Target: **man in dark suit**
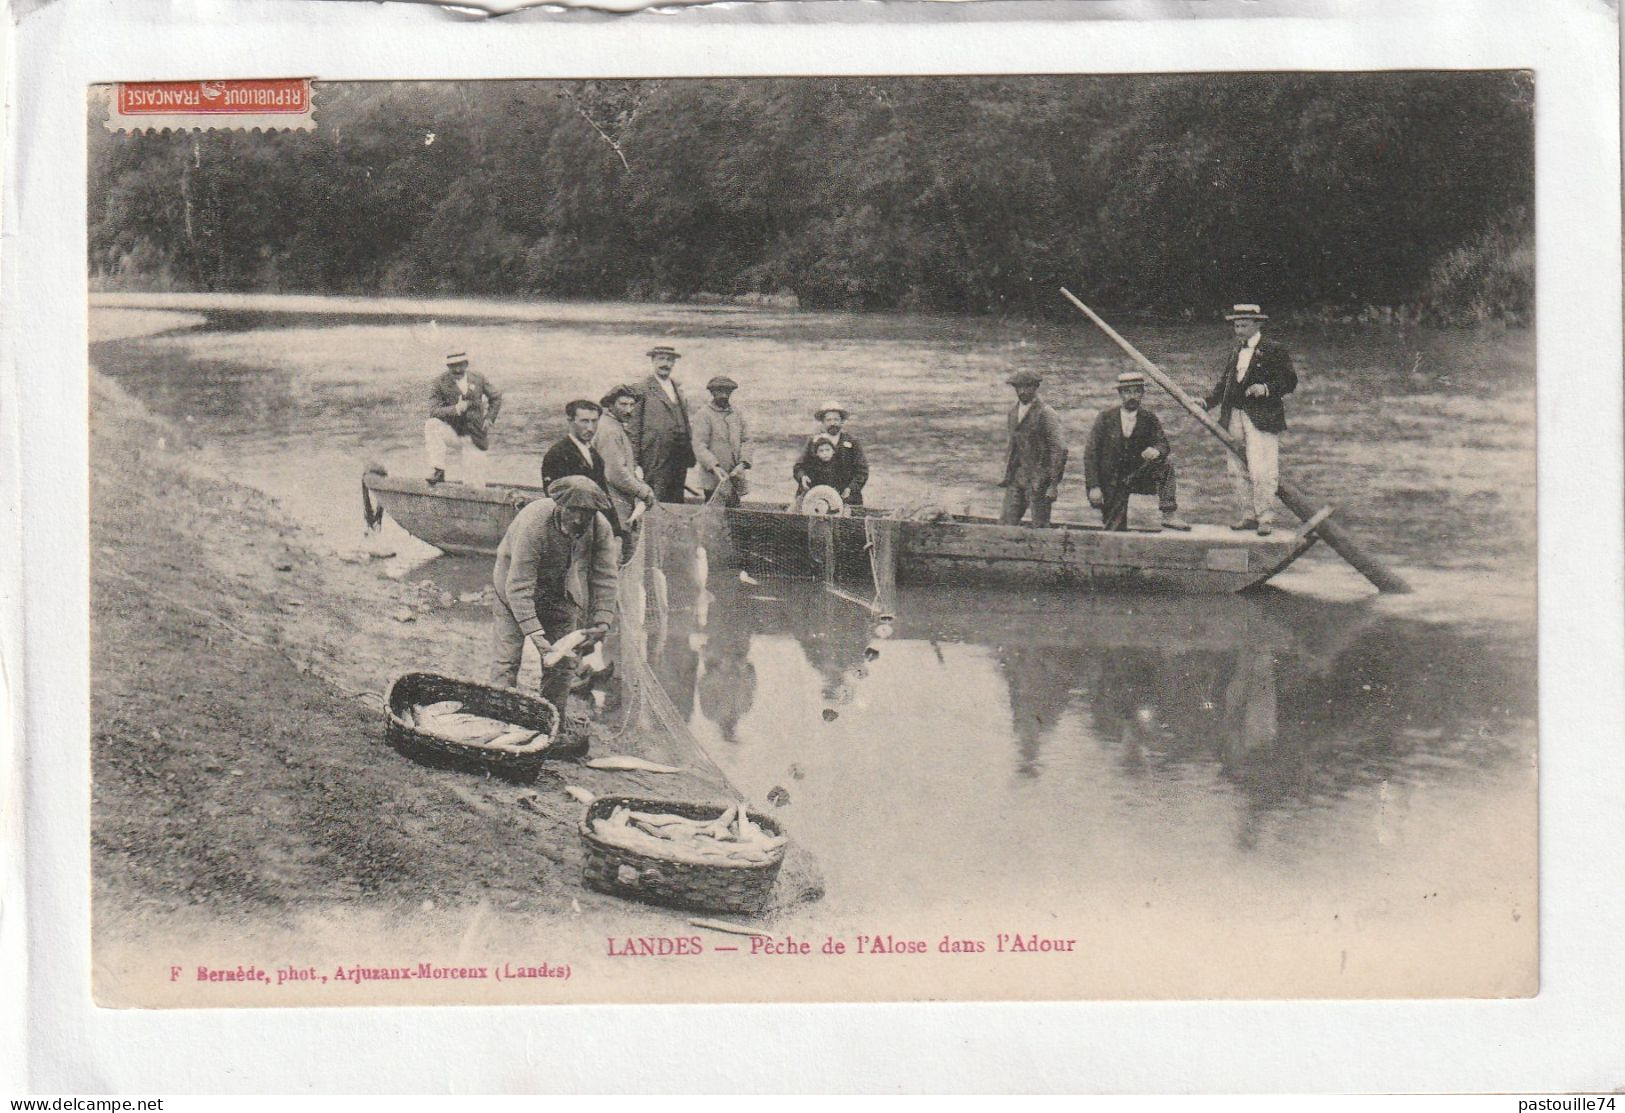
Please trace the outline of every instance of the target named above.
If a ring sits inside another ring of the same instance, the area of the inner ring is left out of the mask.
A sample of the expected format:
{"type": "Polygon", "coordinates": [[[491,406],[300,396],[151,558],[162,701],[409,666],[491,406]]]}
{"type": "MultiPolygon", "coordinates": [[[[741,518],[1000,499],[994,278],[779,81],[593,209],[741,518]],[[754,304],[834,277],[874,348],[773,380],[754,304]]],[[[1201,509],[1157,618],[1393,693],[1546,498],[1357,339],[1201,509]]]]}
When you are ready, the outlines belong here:
{"type": "Polygon", "coordinates": [[[1227,462],[1234,495],[1242,510],[1242,517],[1231,525],[1236,530],[1256,529],[1259,535],[1271,534],[1278,475],[1279,435],[1286,427],[1283,397],[1296,389],[1298,380],[1288,350],[1263,336],[1261,330],[1268,318],[1256,304],[1237,304],[1227,316],[1237,344],[1221,365],[1217,382],[1204,401],[1207,409],[1220,408],[1218,420],[1244,448],[1245,465],[1231,452],[1227,462]]]}
{"type": "Polygon", "coordinates": [[[687,402],[680,385],[671,375],[680,353],[670,346],[657,346],[647,353],[654,366],[654,372],[637,387],[638,402],[627,430],[634,448],[642,479],[652,487],[659,502],[682,503],[688,469],[696,462],[687,402]]]}
{"type": "MultiPolygon", "coordinates": [[[[550,446],[544,455],[541,466],[544,489],[549,489],[558,478],[574,475],[589,478],[608,495],[609,490],[606,480],[605,463],[594,442],[602,411],[598,403],[583,399],[568,402],[565,408],[568,424],[567,435],[550,446]]],[[[612,505],[604,514],[619,537],[622,533],[619,516],[612,505]]]]}
{"type": "Polygon", "coordinates": [[[1019,371],[1006,381],[1015,389],[1017,401],[1008,414],[1007,424],[1009,439],[1005,472],[1000,485],[1005,491],[1000,523],[1018,525],[1030,507],[1032,526],[1049,526],[1051,511],[1065,468],[1068,452],[1059,422],[1053,410],[1037,396],[1042,377],[1031,371],[1019,371]]]}
{"type": "Polygon", "coordinates": [[[454,478],[477,486],[484,482],[486,453],[489,434],[502,404],[502,395],[479,373],[471,371],[467,352],[456,351],[447,355],[445,371],[435,378],[430,387],[430,413],[425,423],[425,445],[432,471],[427,481],[431,486],[447,479],[448,449],[457,449],[460,472],[454,478]]]}
{"type": "Polygon", "coordinates": [[[1190,527],[1177,516],[1176,487],[1168,440],[1156,414],[1142,406],[1146,378],[1137,370],[1119,374],[1116,385],[1122,404],[1100,412],[1091,431],[1085,457],[1085,478],[1090,505],[1100,510],[1107,528],[1126,529],[1126,507],[1129,494],[1158,494],[1163,527],[1187,531],[1190,527]]]}

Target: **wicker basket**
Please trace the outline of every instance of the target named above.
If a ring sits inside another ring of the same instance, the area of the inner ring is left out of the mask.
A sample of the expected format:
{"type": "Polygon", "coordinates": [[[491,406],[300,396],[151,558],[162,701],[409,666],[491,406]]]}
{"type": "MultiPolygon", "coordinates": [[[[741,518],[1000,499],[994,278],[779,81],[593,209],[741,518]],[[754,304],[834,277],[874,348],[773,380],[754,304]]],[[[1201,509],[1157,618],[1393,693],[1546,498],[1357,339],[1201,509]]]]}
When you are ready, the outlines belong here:
{"type": "Polygon", "coordinates": [[[429,766],[491,772],[511,779],[532,780],[545,761],[581,758],[587,751],[586,733],[559,732],[559,714],[549,701],[512,691],[429,673],[417,672],[400,675],[391,684],[386,699],[386,738],[390,745],[407,757],[429,766]],[[554,739],[546,748],[530,753],[515,753],[444,739],[417,729],[411,719],[411,708],[447,700],[459,700],[465,711],[549,734],[554,739]]]}
{"type": "MultiPolygon", "coordinates": [[[[583,880],[589,888],[618,896],[685,909],[755,914],[766,907],[783,860],[784,847],[779,848],[768,863],[699,865],[640,854],[601,841],[591,830],[592,821],[609,816],[616,807],[675,815],[698,820],[716,819],[727,809],[727,805],[618,797],[602,797],[590,804],[578,827],[584,849],[583,880]]],[[[754,812],[746,812],[750,819],[773,837],[783,834],[775,820],[754,812]]]]}

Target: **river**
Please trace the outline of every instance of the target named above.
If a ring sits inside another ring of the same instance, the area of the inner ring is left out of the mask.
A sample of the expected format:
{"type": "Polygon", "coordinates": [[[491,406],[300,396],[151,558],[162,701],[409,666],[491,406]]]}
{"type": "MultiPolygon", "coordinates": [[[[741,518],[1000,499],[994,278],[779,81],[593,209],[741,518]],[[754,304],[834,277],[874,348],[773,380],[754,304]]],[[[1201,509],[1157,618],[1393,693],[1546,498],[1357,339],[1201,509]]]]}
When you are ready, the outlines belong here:
{"type": "MultiPolygon", "coordinates": [[[[823,864],[829,895],[792,926],[943,933],[1011,930],[1080,937],[1099,951],[1090,987],[1101,995],[1485,994],[1534,992],[1536,927],[1536,780],[1534,342],[1529,332],[1284,327],[1301,376],[1282,449],[1283,471],[1336,508],[1347,527],[1418,586],[1414,596],[1380,598],[1322,546],[1257,596],[1196,599],[906,590],[893,629],[877,632],[868,613],[803,582],[745,582],[720,571],[675,600],[656,669],[687,727],[752,800],[784,799],[776,813],[823,864]]],[[[1126,360],[1089,328],[918,316],[815,314],[756,308],[605,305],[480,306],[482,317],[372,316],[365,303],[331,303],[327,313],[206,312],[144,337],[125,308],[94,311],[92,363],[188,430],[230,477],[267,491],[334,552],[355,547],[360,536],[358,478],[370,461],[407,476],[422,470],[421,423],[427,386],[445,350],[464,347],[505,394],[490,478],[535,483],[541,451],[562,433],[564,402],[646,374],[645,347],[670,342],[692,392],[714,373],[733,376],[756,441],[756,496],[787,497],[790,465],[822,399],[844,400],[872,464],[871,506],[923,499],[983,513],[996,509],[1011,370],[1039,370],[1076,453],[1126,360]]],[[[1223,522],[1231,515],[1221,450],[1170,399],[1148,397],[1172,436],[1184,517],[1223,522]]],[[[1226,330],[1213,324],[1118,324],[1194,394],[1205,391],[1226,330]]],[[[486,561],[448,559],[394,531],[392,571],[466,590],[489,576],[486,561]]],[[[1088,516],[1076,463],[1055,516],[1088,516]]],[[[478,662],[402,662],[471,673],[478,662]]],[[[444,620],[477,626],[482,612],[469,607],[444,620]]]]}

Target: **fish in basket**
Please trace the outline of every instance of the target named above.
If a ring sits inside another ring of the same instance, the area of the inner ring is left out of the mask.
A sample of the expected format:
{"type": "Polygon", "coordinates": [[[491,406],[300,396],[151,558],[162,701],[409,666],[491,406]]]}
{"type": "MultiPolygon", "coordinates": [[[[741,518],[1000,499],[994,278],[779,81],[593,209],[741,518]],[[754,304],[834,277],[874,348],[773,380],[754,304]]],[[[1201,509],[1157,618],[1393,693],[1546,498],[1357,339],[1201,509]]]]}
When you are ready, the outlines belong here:
{"type": "Polygon", "coordinates": [[[588,887],[614,895],[687,909],[755,914],[767,906],[789,842],[774,819],[748,811],[743,804],[721,805],[612,796],[598,798],[588,805],[579,827],[584,853],[583,878],[588,887]]]}
{"type": "Polygon", "coordinates": [[[518,779],[532,779],[545,761],[579,759],[588,751],[586,733],[560,731],[559,713],[549,701],[515,691],[417,671],[395,678],[386,697],[386,739],[397,751],[421,763],[437,767],[489,772],[518,779]]]}

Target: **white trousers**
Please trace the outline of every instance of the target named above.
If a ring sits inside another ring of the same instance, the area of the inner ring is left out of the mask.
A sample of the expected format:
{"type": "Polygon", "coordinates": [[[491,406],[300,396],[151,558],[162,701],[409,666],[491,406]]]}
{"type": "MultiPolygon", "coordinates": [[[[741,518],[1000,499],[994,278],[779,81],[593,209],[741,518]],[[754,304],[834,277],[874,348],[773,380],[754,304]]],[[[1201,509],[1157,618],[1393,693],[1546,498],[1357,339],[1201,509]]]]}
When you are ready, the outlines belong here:
{"type": "Polygon", "coordinates": [[[486,451],[476,448],[469,437],[459,435],[451,425],[437,417],[425,421],[424,432],[426,452],[430,468],[443,470],[448,481],[461,482],[478,486],[485,483],[487,455],[486,451]],[[457,467],[452,467],[448,459],[454,455],[457,459],[457,467]]]}
{"type": "Polygon", "coordinates": [[[1260,431],[1242,410],[1234,409],[1230,416],[1228,431],[1243,446],[1246,459],[1245,466],[1233,453],[1227,454],[1228,471],[1235,500],[1245,515],[1261,522],[1271,522],[1274,517],[1274,506],[1278,480],[1279,434],[1260,431]]]}

